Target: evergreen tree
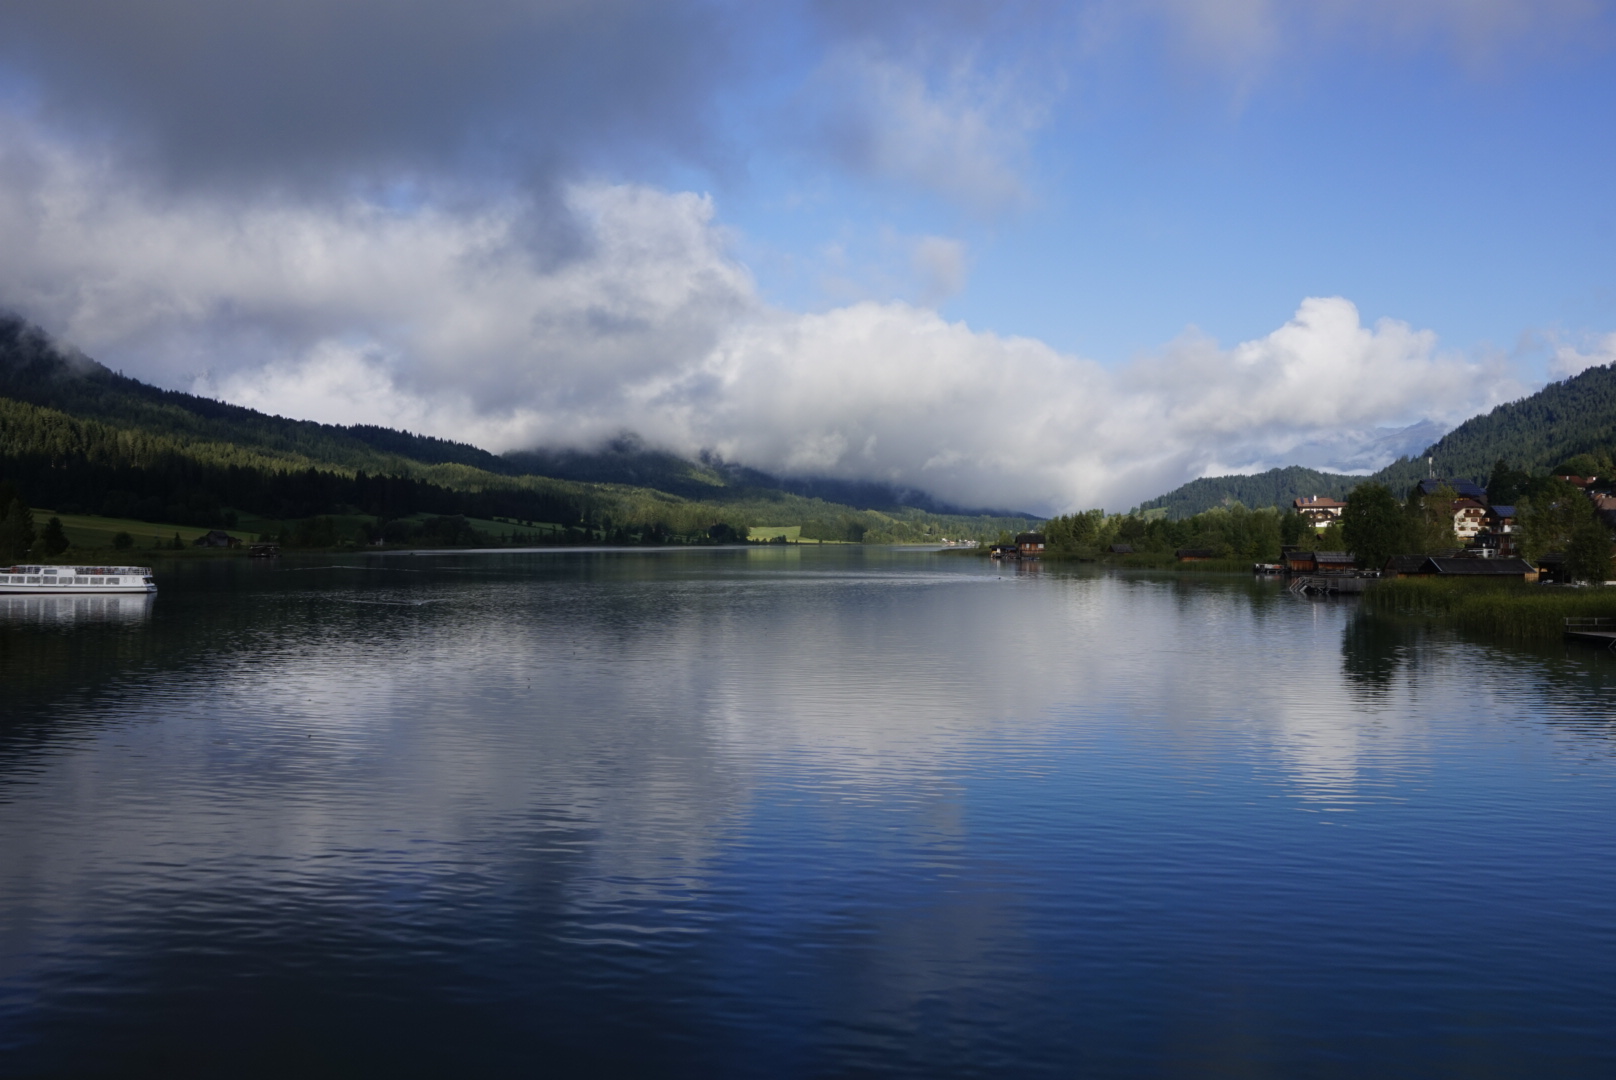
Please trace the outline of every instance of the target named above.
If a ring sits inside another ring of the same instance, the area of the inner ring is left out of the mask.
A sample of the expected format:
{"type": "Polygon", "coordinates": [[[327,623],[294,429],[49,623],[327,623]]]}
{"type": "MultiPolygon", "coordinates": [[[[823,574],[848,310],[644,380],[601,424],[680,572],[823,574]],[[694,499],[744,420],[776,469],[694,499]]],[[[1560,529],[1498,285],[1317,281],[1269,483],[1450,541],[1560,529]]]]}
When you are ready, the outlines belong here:
{"type": "Polygon", "coordinates": [[[10,563],[25,558],[36,538],[31,511],[20,498],[13,498],[0,519],[0,562],[10,563]]]}
{"type": "Polygon", "coordinates": [[[59,517],[53,517],[49,519],[42,535],[42,540],[44,552],[48,557],[55,557],[66,551],[70,545],[59,517]]]}

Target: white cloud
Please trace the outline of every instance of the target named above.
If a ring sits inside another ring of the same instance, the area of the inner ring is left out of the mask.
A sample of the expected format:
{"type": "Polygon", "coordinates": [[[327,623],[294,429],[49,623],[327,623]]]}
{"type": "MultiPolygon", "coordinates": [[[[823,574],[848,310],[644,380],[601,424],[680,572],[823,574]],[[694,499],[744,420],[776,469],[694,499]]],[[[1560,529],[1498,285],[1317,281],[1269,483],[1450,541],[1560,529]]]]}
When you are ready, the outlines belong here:
{"type": "MultiPolygon", "coordinates": [[[[1272,464],[1305,447],[1358,445],[1385,426],[1458,419],[1517,392],[1488,367],[1439,350],[1433,334],[1387,319],[1367,327],[1343,298],[1306,299],[1294,319],[1267,336],[1227,348],[1193,332],[1115,371],[1030,339],[986,333],[909,303],[868,301],[809,315],[770,308],[729,253],[708,198],[620,184],[572,187],[563,206],[578,241],[564,258],[533,250],[532,205],[428,206],[404,213],[357,201],[340,205],[175,201],[122,182],[91,158],[11,125],[0,147],[0,297],[115,368],[287,415],[401,426],[500,450],[543,443],[581,446],[627,429],[686,453],[706,448],[762,469],[897,481],[966,503],[1044,510],[1096,505],[1122,508],[1217,467],[1272,464]]],[[[935,237],[915,249],[943,280],[962,270],[963,250],[935,237]]]]}
{"type": "Polygon", "coordinates": [[[911,266],[921,285],[923,299],[929,303],[935,303],[953,296],[963,291],[968,271],[968,263],[965,245],[957,240],[936,236],[925,236],[914,242],[911,258],[911,266]]]}
{"type": "Polygon", "coordinates": [[[969,56],[957,56],[943,65],[900,59],[868,42],[839,47],[829,55],[810,85],[815,110],[822,112],[817,124],[834,156],[853,169],[936,191],[984,213],[1022,206],[1028,197],[1020,176],[1030,137],[1044,122],[1048,107],[1009,73],[984,73],[969,56]]]}
{"type": "Polygon", "coordinates": [[[1557,379],[1568,378],[1592,367],[1616,363],[1616,333],[1611,333],[1584,343],[1584,350],[1562,341],[1553,341],[1554,351],[1549,367],[1551,377],[1557,379]]]}

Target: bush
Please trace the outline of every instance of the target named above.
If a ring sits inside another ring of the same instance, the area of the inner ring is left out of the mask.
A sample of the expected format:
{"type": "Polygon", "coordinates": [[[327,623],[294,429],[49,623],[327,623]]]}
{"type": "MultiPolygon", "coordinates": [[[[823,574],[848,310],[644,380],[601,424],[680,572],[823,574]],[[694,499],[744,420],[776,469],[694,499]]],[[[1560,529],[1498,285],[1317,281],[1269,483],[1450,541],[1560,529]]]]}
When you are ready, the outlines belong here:
{"type": "Polygon", "coordinates": [[[134,541],[132,536],[127,531],[120,531],[113,536],[112,540],[112,544],[115,549],[119,551],[126,551],[133,547],[134,541]]]}

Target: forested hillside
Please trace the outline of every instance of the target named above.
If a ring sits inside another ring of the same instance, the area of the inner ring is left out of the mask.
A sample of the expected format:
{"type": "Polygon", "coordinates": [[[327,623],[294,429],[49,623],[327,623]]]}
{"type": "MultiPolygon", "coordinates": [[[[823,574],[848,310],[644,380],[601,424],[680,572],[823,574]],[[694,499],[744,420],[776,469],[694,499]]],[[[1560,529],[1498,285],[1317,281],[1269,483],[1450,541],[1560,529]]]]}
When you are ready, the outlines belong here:
{"type": "Polygon", "coordinates": [[[1251,475],[1232,475],[1197,479],[1167,494],[1141,504],[1140,512],[1166,508],[1169,520],[1181,520],[1214,508],[1241,505],[1249,508],[1274,507],[1289,508],[1297,497],[1317,495],[1340,499],[1364,477],[1322,472],[1299,466],[1291,466],[1251,475]]]}
{"type": "MultiPolygon", "coordinates": [[[[594,457],[599,481],[566,480],[532,474],[533,457],[500,457],[467,445],[371,426],[340,427],[287,419],[139,383],[77,354],[60,351],[40,331],[17,319],[0,317],[0,479],[14,483],[32,504],[74,513],[206,527],[232,526],[238,514],[284,523],[325,515],[369,516],[373,533],[407,538],[410,527],[384,525],[427,515],[555,524],[541,535],[576,542],[654,542],[744,536],[751,526],[793,526],[808,540],[916,541],[951,536],[988,536],[1029,524],[1024,518],[937,515],[913,508],[873,509],[842,505],[769,487],[763,473],[701,465],[629,445],[594,457]],[[611,482],[627,474],[677,490],[611,482]]],[[[574,455],[573,464],[584,469],[592,456],[574,455]]]]}
{"type": "Polygon", "coordinates": [[[1440,477],[1469,480],[1485,487],[1498,460],[1530,475],[1543,475],[1578,454],[1605,460],[1616,456],[1616,366],[1599,366],[1464,422],[1416,458],[1402,458],[1368,477],[1325,473],[1294,466],[1253,475],[1201,478],[1141,505],[1141,511],[1164,507],[1173,520],[1237,502],[1248,507],[1288,506],[1295,497],[1315,494],[1341,499],[1355,485],[1370,480],[1386,485],[1399,497],[1433,470],[1440,477]]]}

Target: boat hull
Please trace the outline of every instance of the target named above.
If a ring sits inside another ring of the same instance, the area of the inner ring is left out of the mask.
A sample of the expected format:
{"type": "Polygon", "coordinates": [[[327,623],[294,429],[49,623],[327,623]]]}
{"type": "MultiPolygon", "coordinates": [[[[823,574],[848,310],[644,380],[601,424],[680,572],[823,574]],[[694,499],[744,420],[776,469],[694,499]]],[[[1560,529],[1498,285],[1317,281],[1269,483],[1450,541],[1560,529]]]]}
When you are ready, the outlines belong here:
{"type": "Polygon", "coordinates": [[[70,567],[14,566],[0,568],[0,595],[79,595],[102,594],[154,594],[158,590],[149,567],[70,567]]]}

